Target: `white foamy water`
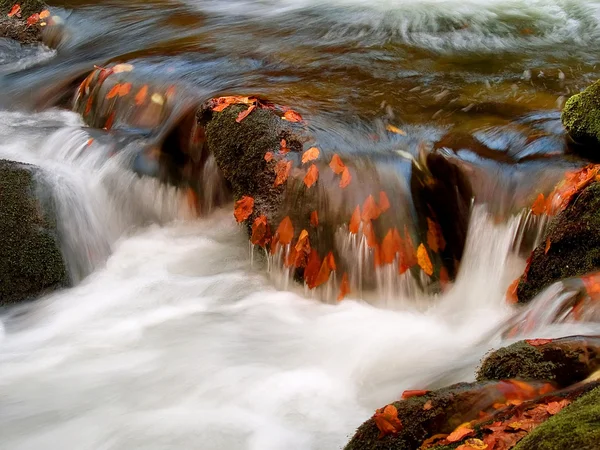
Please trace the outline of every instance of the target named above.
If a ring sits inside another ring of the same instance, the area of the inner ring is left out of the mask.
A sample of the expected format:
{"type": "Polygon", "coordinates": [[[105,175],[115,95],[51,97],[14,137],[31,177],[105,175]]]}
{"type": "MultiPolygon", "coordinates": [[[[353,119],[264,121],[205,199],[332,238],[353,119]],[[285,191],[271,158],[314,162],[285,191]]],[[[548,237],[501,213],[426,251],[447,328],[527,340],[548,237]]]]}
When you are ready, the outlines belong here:
{"type": "MultiPolygon", "coordinates": [[[[0,114],[1,156],[39,164],[47,175],[55,197],[64,207],[65,230],[71,234],[73,257],[82,257],[78,250],[104,242],[108,247],[105,259],[90,264],[94,271],[76,287],[55,293],[36,302],[2,313],[0,322],[0,448],[8,450],[36,450],[42,448],[129,449],[201,448],[205,450],[329,450],[342,447],[360,424],[371,415],[374,409],[400,396],[403,390],[472,379],[480,357],[490,348],[502,344],[494,331],[512,313],[503,298],[507,280],[522,268],[522,262],[511,255],[511,244],[517,236],[518,220],[496,226],[482,208],[475,209],[460,279],[448,293],[430,300],[430,307],[409,308],[410,299],[385,297],[380,309],[352,298],[334,306],[303,297],[301,288],[278,291],[260,259],[250,260],[246,235],[234,222],[229,207],[202,219],[190,220],[178,206],[179,197],[147,178],[131,177],[122,158],[105,158],[104,148],[86,147],[87,134],[74,114],[52,111],[35,115],[4,113],[0,114]],[[72,224],[65,215],[79,216],[72,224]]],[[[553,332],[537,330],[535,336],[542,337],[553,332]]],[[[582,329],[574,324],[562,334],[582,329]]]]}

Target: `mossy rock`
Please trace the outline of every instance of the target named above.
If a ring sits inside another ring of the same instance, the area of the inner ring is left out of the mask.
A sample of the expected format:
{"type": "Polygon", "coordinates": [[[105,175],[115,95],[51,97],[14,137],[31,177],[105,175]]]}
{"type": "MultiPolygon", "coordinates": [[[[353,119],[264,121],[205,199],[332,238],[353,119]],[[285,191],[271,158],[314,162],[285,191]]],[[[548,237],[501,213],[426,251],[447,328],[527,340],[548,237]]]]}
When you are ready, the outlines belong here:
{"type": "Polygon", "coordinates": [[[552,222],[542,242],[532,253],[528,271],[522,276],[517,289],[517,295],[519,303],[526,303],[548,286],[557,281],[568,278],[581,276],[596,271],[600,268],[600,183],[596,182],[585,188],[579,195],[574,196],[570,204],[552,222]],[[546,251],[546,241],[550,241],[550,248],[546,251]]]}
{"type": "Polygon", "coordinates": [[[598,158],[591,150],[596,150],[600,144],[600,82],[596,82],[590,86],[584,91],[569,98],[564,107],[561,118],[564,126],[570,136],[575,142],[584,145],[579,150],[587,156],[598,158]]]}
{"type": "Polygon", "coordinates": [[[598,339],[574,336],[554,340],[541,345],[532,345],[525,341],[521,341],[491,353],[483,362],[477,374],[477,381],[498,380],[517,378],[524,380],[544,380],[556,382],[561,387],[569,386],[586,378],[600,367],[600,361],[596,356],[599,352],[598,339]]]}
{"type": "Polygon", "coordinates": [[[596,450],[600,448],[600,388],[597,388],[583,396],[554,416],[536,428],[515,446],[515,450],[563,450],[567,449],[588,450],[596,450]]]}
{"type": "Polygon", "coordinates": [[[64,260],[59,245],[53,208],[41,201],[37,194],[45,190],[39,179],[39,172],[36,167],[4,160],[0,160],[0,234],[2,238],[0,242],[0,306],[12,304],[37,297],[42,294],[68,285],[69,280],[64,260]]]}
{"type": "Polygon", "coordinates": [[[48,7],[43,1],[35,0],[24,0],[20,1],[14,0],[0,0],[0,38],[4,37],[13,39],[23,44],[31,44],[41,41],[42,31],[42,27],[37,25],[31,26],[27,26],[26,19],[33,14],[39,13],[48,7]],[[15,3],[19,3],[21,7],[21,18],[14,17],[10,18],[7,15],[15,3]]]}

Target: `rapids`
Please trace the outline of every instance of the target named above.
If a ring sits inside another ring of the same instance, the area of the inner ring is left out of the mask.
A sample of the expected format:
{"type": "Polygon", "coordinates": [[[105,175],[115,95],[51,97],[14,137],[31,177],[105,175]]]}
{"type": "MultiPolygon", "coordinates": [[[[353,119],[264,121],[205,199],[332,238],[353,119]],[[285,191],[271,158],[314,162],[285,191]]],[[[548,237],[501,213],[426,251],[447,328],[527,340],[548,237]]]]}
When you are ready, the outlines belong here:
{"type": "MultiPolygon", "coordinates": [[[[598,323],[556,323],[540,320],[535,328],[506,340],[505,332],[515,311],[504,301],[507,286],[525,267],[520,249],[526,228],[533,228],[536,241],[545,227],[523,212],[499,220],[484,204],[474,204],[460,273],[452,288],[440,295],[399,295],[400,288],[381,272],[377,291],[333,305],[320,301],[249,249],[246,234],[233,221],[231,204],[196,219],[182,191],[131,171],[146,136],[121,142],[97,136],[90,149],[86,144],[92,134],[78,114],[51,106],[69,106],[73,96],[63,94],[96,64],[128,60],[159,79],[180,84],[198,101],[225,93],[255,93],[299,109],[324,144],[375,157],[400,150],[414,155],[419,140],[435,140],[450,128],[470,132],[492,126],[516,124],[526,114],[556,112],[566,97],[599,76],[600,5],[597,1],[537,0],[337,0],[325,3],[312,0],[69,1],[53,10],[65,17],[66,37],[56,51],[0,43],[0,157],[40,165],[57,205],[62,246],[75,286],[19,307],[0,311],[0,449],[13,450],[49,448],[106,449],[200,448],[204,450],[328,450],[341,448],[372,411],[409,389],[470,380],[482,356],[491,349],[522,337],[549,337],[600,332],[598,323]],[[407,131],[408,137],[384,135],[384,124],[392,121],[407,131]],[[476,110],[475,104],[494,105],[494,109],[476,110]]],[[[536,182],[535,177],[510,178],[517,166],[502,162],[495,170],[498,181],[489,192],[511,205],[516,201],[509,185],[536,182]]],[[[538,177],[555,162],[550,159],[527,167],[538,177]]],[[[548,291],[539,304],[552,304],[555,293],[548,291]]],[[[503,132],[493,136],[505,144],[511,137],[503,132]]]]}

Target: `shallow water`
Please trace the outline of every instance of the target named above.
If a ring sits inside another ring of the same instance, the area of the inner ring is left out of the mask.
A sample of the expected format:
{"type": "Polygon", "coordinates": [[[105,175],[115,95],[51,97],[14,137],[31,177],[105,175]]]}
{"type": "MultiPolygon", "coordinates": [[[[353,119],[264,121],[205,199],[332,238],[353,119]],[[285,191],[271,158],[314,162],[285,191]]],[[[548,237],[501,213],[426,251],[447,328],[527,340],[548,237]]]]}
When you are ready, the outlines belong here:
{"type": "MultiPolygon", "coordinates": [[[[513,313],[504,297],[508,284],[522,271],[525,263],[517,253],[527,215],[498,218],[486,212],[486,205],[475,205],[459,277],[451,290],[436,296],[403,297],[389,287],[333,305],[323,303],[297,285],[289,284],[256,253],[251,259],[246,237],[231,217],[231,205],[195,219],[181,191],[130,171],[141,140],[122,143],[100,138],[87,150],[90,132],[77,114],[50,108],[67,82],[75,81],[98,63],[133,60],[137,70],[184,85],[198,102],[223,92],[260,94],[300,110],[324,145],[373,156],[413,147],[453,127],[471,132],[518,121],[526,113],[556,114],[562,98],[585,86],[595,75],[600,35],[600,4],[594,1],[522,0],[466,1],[386,1],[338,0],[324,4],[313,1],[154,1],[148,2],[66,2],[72,10],[58,10],[65,18],[69,37],[56,51],[21,49],[27,59],[17,62],[18,49],[0,47],[0,86],[5,95],[0,104],[0,157],[40,165],[57,201],[63,249],[76,286],[0,315],[0,448],[11,450],[72,447],[83,449],[179,448],[271,450],[341,448],[361,422],[405,390],[472,379],[479,360],[489,349],[503,344],[497,328],[513,313]],[[403,127],[409,135],[376,140],[368,136],[389,122],[403,127]],[[483,114],[468,107],[481,102],[500,105],[483,114]]],[[[530,331],[531,338],[600,331],[597,324],[554,324],[530,331]]],[[[502,176],[513,173],[516,166],[499,163],[489,194],[515,201],[502,176]]],[[[556,162],[549,160],[528,168],[539,176],[556,162]]],[[[532,183],[523,175],[510,183],[532,183]]],[[[500,142],[510,141],[509,133],[499,135],[500,142]]]]}

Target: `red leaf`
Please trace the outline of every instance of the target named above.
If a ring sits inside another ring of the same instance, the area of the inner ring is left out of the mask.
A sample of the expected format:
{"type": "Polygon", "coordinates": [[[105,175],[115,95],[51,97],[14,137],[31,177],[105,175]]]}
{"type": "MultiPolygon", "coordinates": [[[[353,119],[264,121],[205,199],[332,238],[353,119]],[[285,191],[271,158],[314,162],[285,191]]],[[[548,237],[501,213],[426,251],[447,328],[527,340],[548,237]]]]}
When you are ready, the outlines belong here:
{"type": "Polygon", "coordinates": [[[529,345],[536,346],[541,346],[552,342],[554,340],[550,339],[529,339],[525,340],[529,345]]]}
{"type": "Polygon", "coordinates": [[[551,247],[551,243],[550,238],[547,238],[545,247],[544,252],[545,256],[547,254],[551,247]]]}
{"type": "Polygon", "coordinates": [[[329,165],[332,170],[335,174],[342,174],[346,167],[339,156],[340,155],[334,154],[329,165]]]}
{"type": "Polygon", "coordinates": [[[239,113],[236,119],[236,122],[239,123],[243,120],[256,108],[256,104],[253,104],[250,106],[245,110],[239,113]]]}
{"type": "Polygon", "coordinates": [[[311,247],[310,245],[308,232],[306,230],[302,230],[299,237],[295,247],[294,246],[295,253],[294,264],[297,268],[301,267],[305,267],[308,261],[308,258],[311,252],[311,247]]]}
{"type": "Polygon", "coordinates": [[[331,271],[331,268],[330,268],[326,258],[323,260],[316,278],[313,287],[317,287],[321,285],[326,283],[329,279],[331,271]]]}
{"type": "Polygon", "coordinates": [[[380,208],[377,205],[372,195],[369,195],[363,204],[362,209],[362,213],[361,217],[362,221],[366,222],[372,220],[376,220],[380,216],[381,212],[380,208]]]}
{"type": "Polygon", "coordinates": [[[291,221],[290,217],[286,216],[282,221],[279,226],[277,230],[278,241],[285,245],[289,244],[292,240],[294,235],[294,228],[291,221]]]}
{"type": "Polygon", "coordinates": [[[331,251],[326,255],[325,260],[332,271],[336,271],[337,269],[333,253],[331,251]]]}
{"type": "Polygon", "coordinates": [[[270,162],[273,158],[274,156],[273,152],[269,152],[271,151],[267,152],[266,152],[264,156],[264,160],[267,162],[270,162]]]}
{"type": "Polygon", "coordinates": [[[337,302],[343,300],[348,293],[350,293],[350,288],[347,273],[344,273],[341,281],[339,293],[337,298],[337,302]]]}
{"type": "Polygon", "coordinates": [[[120,97],[126,96],[130,92],[132,85],[131,83],[125,83],[121,85],[120,86],[118,94],[119,96],[120,97]]]}
{"type": "Polygon", "coordinates": [[[352,178],[350,173],[347,167],[346,167],[342,173],[342,176],[339,184],[340,188],[346,188],[350,183],[352,178]]]}
{"type": "Polygon", "coordinates": [[[302,158],[302,162],[303,164],[310,161],[314,160],[318,158],[320,153],[318,148],[316,147],[311,147],[303,153],[302,158]]]}
{"type": "Polygon", "coordinates": [[[520,277],[517,277],[511,284],[507,290],[506,296],[508,303],[513,304],[519,303],[518,302],[517,291],[520,280],[520,277]]]}
{"type": "Polygon", "coordinates": [[[266,216],[262,215],[256,218],[252,226],[252,234],[250,239],[252,244],[262,246],[264,247],[270,240],[270,231],[267,222],[266,216]]]}
{"type": "Polygon", "coordinates": [[[135,103],[137,106],[141,106],[146,100],[147,95],[148,91],[148,85],[144,85],[138,92],[135,97],[135,103]]]}
{"type": "Polygon", "coordinates": [[[379,196],[379,207],[382,213],[386,211],[390,208],[390,203],[386,193],[384,191],[380,191],[379,196]]]}
{"type": "Polygon", "coordinates": [[[117,112],[113,111],[112,112],[107,119],[107,120],[104,127],[105,130],[111,130],[113,125],[116,113],[117,112]]]}
{"type": "Polygon", "coordinates": [[[112,89],[108,92],[105,98],[108,99],[110,99],[115,97],[119,94],[120,86],[122,85],[118,84],[115,84],[112,89]]]}
{"type": "Polygon", "coordinates": [[[381,245],[381,264],[390,264],[394,262],[396,255],[400,249],[401,242],[399,243],[394,234],[395,231],[397,236],[397,232],[394,228],[394,230],[390,229],[384,238],[381,245]]]}
{"type": "Polygon", "coordinates": [[[292,161],[280,160],[282,161],[278,161],[275,167],[276,178],[273,186],[278,186],[286,182],[292,167],[292,161]]]}
{"type": "Polygon", "coordinates": [[[316,210],[311,213],[310,220],[311,225],[316,228],[317,227],[319,223],[318,214],[316,210]]]}
{"type": "Polygon", "coordinates": [[[13,5],[13,6],[8,14],[8,17],[12,17],[15,16],[20,17],[21,13],[21,6],[18,4],[13,5]]]}
{"type": "Polygon", "coordinates": [[[90,95],[86,103],[85,112],[84,110],[84,115],[88,115],[90,112],[92,108],[94,97],[91,95],[90,95]]]}
{"type": "Polygon", "coordinates": [[[357,234],[359,230],[360,220],[361,217],[360,206],[357,205],[352,215],[349,225],[349,232],[355,234],[357,234]]]}
{"type": "Polygon", "coordinates": [[[405,390],[402,394],[402,399],[408,399],[408,398],[424,396],[430,392],[429,390],[405,390]]]}
{"type": "Polygon", "coordinates": [[[284,155],[290,152],[290,148],[287,147],[287,143],[285,139],[282,139],[280,142],[280,148],[279,153],[284,155]]]}
{"type": "Polygon", "coordinates": [[[321,263],[318,253],[315,249],[311,249],[311,250],[306,267],[304,271],[304,279],[308,287],[312,290],[316,285],[316,281],[320,271],[321,263]]]}
{"type": "Polygon", "coordinates": [[[239,223],[245,220],[252,214],[254,206],[254,199],[249,196],[242,196],[242,198],[236,202],[234,211],[234,215],[238,223],[239,223]]]}
{"type": "Polygon", "coordinates": [[[30,26],[31,26],[39,22],[40,18],[39,14],[38,13],[34,13],[36,14],[33,14],[27,18],[27,25],[30,26]]]}
{"type": "Polygon", "coordinates": [[[286,120],[290,122],[300,122],[303,120],[300,114],[292,110],[289,110],[284,113],[283,119],[286,120]]]}
{"type": "Polygon", "coordinates": [[[391,405],[387,405],[387,406],[376,411],[373,417],[375,424],[379,430],[379,439],[390,434],[395,434],[402,430],[403,426],[398,416],[398,412],[395,406],[391,405]]]}
{"type": "Polygon", "coordinates": [[[533,214],[535,215],[539,215],[543,214],[546,210],[546,201],[544,196],[543,193],[540,193],[534,202],[531,208],[533,214]]]}
{"type": "Polygon", "coordinates": [[[547,411],[550,415],[554,415],[561,411],[562,409],[571,403],[569,400],[564,399],[564,400],[557,402],[552,402],[548,403],[547,407],[547,411]]]}
{"type": "Polygon", "coordinates": [[[375,248],[378,244],[376,236],[374,231],[373,226],[371,221],[369,221],[363,224],[363,233],[366,238],[368,247],[373,248],[375,248]]]}
{"type": "Polygon", "coordinates": [[[461,425],[446,437],[446,440],[451,443],[460,441],[467,436],[474,434],[474,430],[465,426],[461,425]]]}
{"type": "Polygon", "coordinates": [[[304,184],[309,188],[317,182],[319,173],[318,169],[315,164],[312,164],[309,169],[304,179],[304,184]]]}

